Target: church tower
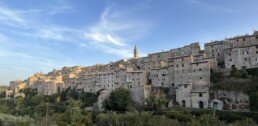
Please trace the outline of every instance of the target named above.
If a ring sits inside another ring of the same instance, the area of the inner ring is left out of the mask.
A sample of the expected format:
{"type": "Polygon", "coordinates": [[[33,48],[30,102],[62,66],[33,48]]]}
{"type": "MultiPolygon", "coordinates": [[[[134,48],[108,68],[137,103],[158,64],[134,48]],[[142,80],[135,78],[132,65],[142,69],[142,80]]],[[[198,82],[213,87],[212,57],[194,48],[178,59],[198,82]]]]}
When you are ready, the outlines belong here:
{"type": "Polygon", "coordinates": [[[138,53],[138,49],[135,44],[134,53],[134,58],[138,58],[139,57],[138,53]]]}

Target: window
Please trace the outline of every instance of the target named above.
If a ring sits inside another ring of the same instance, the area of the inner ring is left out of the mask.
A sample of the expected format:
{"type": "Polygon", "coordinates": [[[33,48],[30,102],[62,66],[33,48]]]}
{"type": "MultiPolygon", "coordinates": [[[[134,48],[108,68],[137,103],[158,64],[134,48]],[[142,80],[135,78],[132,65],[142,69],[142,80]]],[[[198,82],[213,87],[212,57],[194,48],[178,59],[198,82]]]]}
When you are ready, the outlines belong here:
{"type": "Polygon", "coordinates": [[[243,41],[245,41],[245,38],[243,38],[243,41]]]}
{"type": "Polygon", "coordinates": [[[229,59],[229,61],[232,61],[232,59],[229,59]]]}
{"type": "Polygon", "coordinates": [[[202,79],[202,77],[199,78],[202,79]]]}
{"type": "Polygon", "coordinates": [[[187,85],[184,85],[184,88],[187,88],[187,85]]]}
{"type": "Polygon", "coordinates": [[[176,65],[177,67],[178,69],[178,65],[176,65]]]}
{"type": "Polygon", "coordinates": [[[258,39],[258,36],[256,36],[256,39],[258,39]]]}
{"type": "Polygon", "coordinates": [[[214,52],[214,50],[211,51],[214,52]]]}
{"type": "Polygon", "coordinates": [[[256,51],[256,54],[258,54],[258,51],[256,51]]]}
{"type": "Polygon", "coordinates": [[[220,56],[220,53],[218,53],[218,56],[220,56]]]}
{"type": "Polygon", "coordinates": [[[256,48],[258,48],[258,45],[256,45],[256,48]]]}
{"type": "Polygon", "coordinates": [[[195,65],[198,66],[198,63],[195,65]]]}
{"type": "Polygon", "coordinates": [[[247,58],[243,59],[246,61],[247,61],[247,58]]]}
{"type": "Polygon", "coordinates": [[[182,67],[184,67],[184,64],[182,64],[182,67]]]}
{"type": "Polygon", "coordinates": [[[243,52],[244,55],[249,53],[246,51],[243,52]]]}
{"type": "Polygon", "coordinates": [[[202,97],[202,93],[199,93],[199,97],[202,97]]]}
{"type": "Polygon", "coordinates": [[[200,69],[199,67],[199,71],[202,71],[201,67],[200,69]]]}
{"type": "Polygon", "coordinates": [[[182,61],[184,61],[184,58],[182,58],[182,61]]]}
{"type": "Polygon", "coordinates": [[[231,56],[231,53],[229,53],[229,56],[231,56]]]}

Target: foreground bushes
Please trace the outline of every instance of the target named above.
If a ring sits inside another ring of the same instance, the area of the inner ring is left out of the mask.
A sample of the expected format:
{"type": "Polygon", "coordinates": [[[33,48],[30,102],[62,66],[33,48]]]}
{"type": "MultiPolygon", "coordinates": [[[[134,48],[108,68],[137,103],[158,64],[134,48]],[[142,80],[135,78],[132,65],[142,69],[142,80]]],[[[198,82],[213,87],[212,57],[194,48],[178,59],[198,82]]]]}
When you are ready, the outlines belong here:
{"type": "Polygon", "coordinates": [[[34,126],[35,124],[34,125],[34,120],[31,118],[26,116],[24,117],[20,117],[22,116],[16,117],[11,115],[3,114],[0,113],[0,126],[34,126]]]}
{"type": "Polygon", "coordinates": [[[256,126],[256,123],[250,119],[247,118],[243,120],[236,121],[232,123],[228,123],[221,121],[216,117],[215,117],[211,114],[205,114],[198,116],[193,116],[184,113],[179,115],[180,111],[174,112],[176,111],[172,111],[170,112],[165,113],[167,114],[159,115],[158,114],[154,115],[149,112],[141,112],[143,113],[135,112],[128,112],[124,114],[118,114],[114,112],[106,113],[102,113],[98,115],[97,114],[97,119],[96,121],[98,126],[150,126],[256,126]],[[174,119],[178,118],[179,117],[183,120],[174,119]]]}

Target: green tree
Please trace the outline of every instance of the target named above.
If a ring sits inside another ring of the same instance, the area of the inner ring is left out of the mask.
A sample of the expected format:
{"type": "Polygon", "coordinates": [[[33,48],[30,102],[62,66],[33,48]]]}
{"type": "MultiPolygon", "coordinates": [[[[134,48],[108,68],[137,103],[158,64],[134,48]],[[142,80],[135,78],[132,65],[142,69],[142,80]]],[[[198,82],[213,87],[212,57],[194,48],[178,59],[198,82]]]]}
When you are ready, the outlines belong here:
{"type": "Polygon", "coordinates": [[[98,98],[97,94],[88,92],[82,92],[78,95],[80,96],[80,100],[82,100],[82,104],[84,104],[81,106],[85,107],[89,107],[94,105],[93,104],[97,102],[98,98]]]}
{"type": "Polygon", "coordinates": [[[29,88],[25,88],[23,91],[23,93],[24,93],[26,98],[30,98],[36,95],[37,94],[38,94],[36,90],[36,89],[29,88]]]}
{"type": "Polygon", "coordinates": [[[67,91],[61,91],[60,95],[60,99],[62,102],[67,100],[67,91]]]}
{"type": "Polygon", "coordinates": [[[69,117],[68,121],[67,119],[68,123],[70,123],[71,124],[77,122],[83,122],[81,107],[81,102],[74,99],[70,97],[71,98],[68,98],[66,102],[67,106],[67,108],[66,113],[65,111],[67,117],[69,117]]]}
{"type": "Polygon", "coordinates": [[[0,100],[0,113],[7,113],[8,109],[7,105],[7,101],[5,100],[0,100]]]}
{"type": "Polygon", "coordinates": [[[166,102],[166,95],[163,90],[160,90],[159,96],[158,97],[155,95],[151,95],[150,98],[147,99],[147,104],[146,108],[148,109],[155,110],[160,110],[162,106],[164,106],[166,102]]]}
{"type": "Polygon", "coordinates": [[[115,89],[117,90],[112,91],[108,100],[106,104],[106,108],[108,109],[110,108],[112,110],[123,111],[127,110],[127,108],[131,102],[132,101],[130,97],[129,90],[121,87],[119,88],[115,89]]]}
{"type": "Polygon", "coordinates": [[[25,103],[23,102],[25,102],[23,97],[20,96],[16,98],[15,101],[15,110],[18,115],[24,115],[25,113],[24,109],[25,107],[25,103]]]}
{"type": "Polygon", "coordinates": [[[213,72],[210,76],[210,81],[214,84],[215,84],[223,80],[223,76],[222,73],[218,72],[214,73],[213,72]]]}
{"type": "Polygon", "coordinates": [[[250,103],[250,110],[253,111],[258,111],[258,92],[255,92],[251,93],[249,97],[250,103]]]}
{"type": "Polygon", "coordinates": [[[245,67],[243,67],[241,71],[242,75],[242,78],[247,78],[248,77],[248,73],[245,67]]]}

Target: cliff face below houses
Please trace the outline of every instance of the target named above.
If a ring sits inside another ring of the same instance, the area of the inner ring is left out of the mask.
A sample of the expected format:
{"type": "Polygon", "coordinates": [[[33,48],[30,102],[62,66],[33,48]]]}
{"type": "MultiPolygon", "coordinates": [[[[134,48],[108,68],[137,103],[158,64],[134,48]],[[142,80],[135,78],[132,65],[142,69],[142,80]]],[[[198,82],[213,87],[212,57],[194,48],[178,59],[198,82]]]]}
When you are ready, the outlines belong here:
{"type": "Polygon", "coordinates": [[[211,80],[212,84],[210,89],[211,91],[210,96],[211,94],[211,99],[219,100],[221,101],[223,105],[223,109],[230,110],[232,110],[249,111],[251,106],[250,102],[255,102],[250,99],[250,96],[257,91],[258,87],[258,78],[248,71],[250,71],[251,70],[247,70],[247,76],[239,77],[233,77],[233,75],[229,76],[222,76],[226,74],[222,74],[216,73],[211,75],[211,80]]]}

